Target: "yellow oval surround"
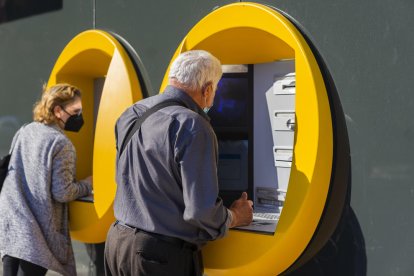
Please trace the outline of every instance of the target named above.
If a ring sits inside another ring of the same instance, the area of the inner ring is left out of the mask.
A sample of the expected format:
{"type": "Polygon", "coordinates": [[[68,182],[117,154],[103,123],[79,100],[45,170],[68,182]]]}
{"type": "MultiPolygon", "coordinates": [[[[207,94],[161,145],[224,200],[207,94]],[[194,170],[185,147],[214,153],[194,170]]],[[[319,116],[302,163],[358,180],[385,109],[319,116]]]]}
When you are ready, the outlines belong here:
{"type": "Polygon", "coordinates": [[[53,69],[49,79],[48,86],[63,82],[69,83],[79,87],[82,92],[83,113],[85,124],[79,133],[67,133],[77,150],[77,178],[81,179],[93,174],[94,203],[87,203],[77,201],[70,203],[70,228],[72,237],[83,242],[96,243],[105,241],[108,228],[114,220],[113,211],[113,203],[116,191],[115,174],[115,160],[116,154],[114,128],[116,120],[126,108],[142,97],[141,87],[134,66],[127,53],[119,42],[107,32],[96,30],[90,30],[82,33],[73,38],[60,55],[53,69]],[[94,88],[94,80],[105,77],[104,85],[99,104],[95,103],[94,88]],[[98,106],[96,122],[94,122],[94,109],[98,106]]]}
{"type": "MultiPolygon", "coordinates": [[[[220,59],[223,64],[251,64],[271,62],[283,59],[295,59],[296,81],[296,117],[297,122],[295,134],[294,156],[287,196],[281,217],[274,236],[231,230],[226,238],[209,243],[203,251],[206,275],[277,275],[289,268],[301,255],[306,249],[318,227],[327,199],[330,183],[333,158],[333,131],[331,114],[327,92],[322,75],[315,58],[304,38],[292,23],[278,12],[264,5],[253,3],[235,3],[220,8],[212,12],[195,25],[181,43],[173,56],[172,61],[179,54],[188,50],[199,49],[207,50],[220,59]]],[[[166,74],[160,91],[166,87],[168,80],[168,74],[166,74]]]]}

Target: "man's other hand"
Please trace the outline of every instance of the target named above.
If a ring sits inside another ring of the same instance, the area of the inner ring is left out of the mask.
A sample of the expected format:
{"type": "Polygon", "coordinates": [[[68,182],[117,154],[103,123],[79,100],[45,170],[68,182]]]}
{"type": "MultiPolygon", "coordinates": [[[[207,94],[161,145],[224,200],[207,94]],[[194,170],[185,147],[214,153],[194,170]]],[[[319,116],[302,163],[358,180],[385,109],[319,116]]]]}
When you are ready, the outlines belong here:
{"type": "Polygon", "coordinates": [[[240,198],[234,201],[230,207],[231,208],[229,208],[232,213],[233,217],[232,222],[230,227],[242,226],[246,226],[250,224],[252,222],[253,214],[253,202],[250,200],[248,200],[248,196],[246,192],[243,192],[240,198]]]}

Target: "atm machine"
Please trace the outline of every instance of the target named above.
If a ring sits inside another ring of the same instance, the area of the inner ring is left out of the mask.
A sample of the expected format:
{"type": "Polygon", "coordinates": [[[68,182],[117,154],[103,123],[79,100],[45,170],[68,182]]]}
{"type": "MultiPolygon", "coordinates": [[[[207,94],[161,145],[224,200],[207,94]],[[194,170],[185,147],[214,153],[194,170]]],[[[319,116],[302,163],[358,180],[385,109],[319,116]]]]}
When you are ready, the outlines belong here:
{"type": "Polygon", "coordinates": [[[276,62],[251,65],[223,65],[223,75],[218,85],[214,103],[209,113],[212,125],[217,135],[219,148],[218,175],[220,195],[227,207],[245,190],[254,203],[254,214],[253,223],[249,226],[236,228],[240,230],[251,231],[274,234],[282,210],[288,187],[293,154],[295,115],[295,86],[294,59],[276,62]]]}
{"type": "MultiPolygon", "coordinates": [[[[254,202],[255,220],[250,226],[231,229],[226,237],[208,243],[203,249],[205,275],[277,275],[293,271],[315,255],[329,238],[336,226],[344,205],[347,186],[349,162],[349,148],[343,114],[331,77],[323,61],[310,41],[301,31],[296,22],[285,14],[271,7],[255,3],[242,2],[230,4],[216,9],[199,21],[189,32],[178,46],[171,62],[182,52],[198,49],[209,51],[220,60],[223,65],[223,77],[219,83],[214,104],[209,113],[212,125],[217,135],[219,147],[218,171],[220,195],[227,206],[245,190],[254,202]]],[[[168,67],[160,89],[164,89],[168,82],[168,67]]]]}
{"type": "Polygon", "coordinates": [[[115,159],[116,153],[114,132],[113,128],[121,113],[130,105],[143,97],[145,93],[145,88],[140,80],[135,59],[132,60],[126,43],[120,37],[104,31],[96,30],[90,30],[81,33],[71,40],[61,53],[52,71],[48,82],[49,86],[62,82],[70,83],[77,86],[82,92],[83,114],[85,119],[85,123],[81,131],[75,134],[67,133],[77,151],[77,178],[81,179],[88,176],[93,175],[93,185],[94,193],[93,197],[86,197],[70,203],[69,208],[69,216],[71,237],[85,243],[101,243],[105,241],[108,228],[114,220],[113,205],[116,190],[115,175],[115,159]]]}

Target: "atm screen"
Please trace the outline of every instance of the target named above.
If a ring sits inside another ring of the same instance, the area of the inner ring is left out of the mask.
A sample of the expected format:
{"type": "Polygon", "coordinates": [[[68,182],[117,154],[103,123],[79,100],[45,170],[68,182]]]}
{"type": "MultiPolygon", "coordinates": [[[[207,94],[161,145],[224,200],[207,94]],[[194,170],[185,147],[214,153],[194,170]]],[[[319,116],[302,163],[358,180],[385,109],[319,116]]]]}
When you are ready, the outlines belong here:
{"type": "Polygon", "coordinates": [[[221,80],[219,81],[213,105],[208,114],[211,119],[211,123],[216,132],[248,132],[248,113],[249,81],[247,73],[231,73],[229,74],[224,74],[221,80]]]}
{"type": "Polygon", "coordinates": [[[229,207],[233,201],[239,198],[242,192],[247,191],[250,197],[252,197],[252,190],[251,183],[253,178],[252,169],[252,154],[251,150],[252,140],[252,125],[253,95],[252,70],[248,72],[238,72],[224,73],[218,84],[213,106],[210,110],[208,114],[211,119],[211,124],[217,135],[219,151],[218,162],[218,180],[220,196],[223,200],[225,205],[229,207]]]}
{"type": "Polygon", "coordinates": [[[219,186],[221,191],[246,191],[248,188],[248,140],[219,140],[219,149],[218,172],[218,178],[219,186]]]}

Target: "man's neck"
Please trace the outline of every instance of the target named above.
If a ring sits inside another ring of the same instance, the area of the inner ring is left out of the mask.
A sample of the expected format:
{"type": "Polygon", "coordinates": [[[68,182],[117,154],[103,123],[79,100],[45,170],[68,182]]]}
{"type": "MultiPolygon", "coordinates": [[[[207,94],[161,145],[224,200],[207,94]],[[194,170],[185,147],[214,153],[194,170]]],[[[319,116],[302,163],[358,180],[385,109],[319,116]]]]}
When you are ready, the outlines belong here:
{"type": "Polygon", "coordinates": [[[177,88],[181,90],[190,96],[199,106],[202,109],[205,104],[202,95],[203,94],[199,91],[191,89],[174,79],[170,79],[169,81],[169,85],[170,85],[177,88]]]}

